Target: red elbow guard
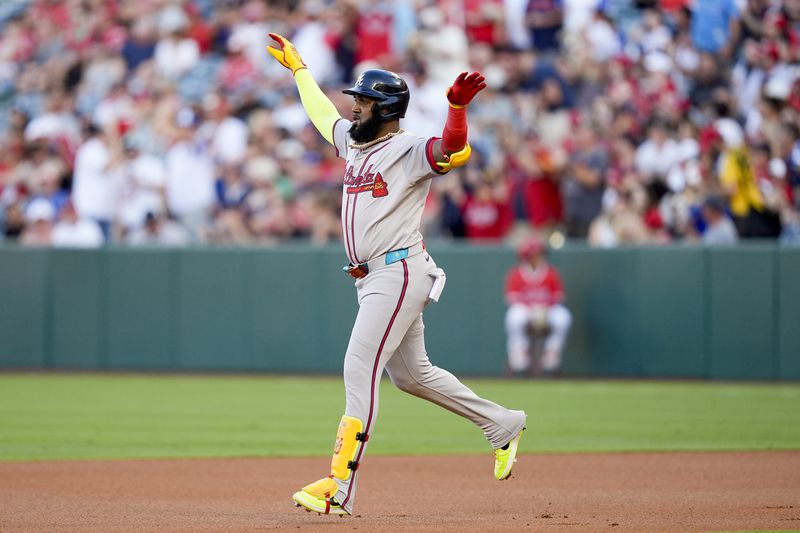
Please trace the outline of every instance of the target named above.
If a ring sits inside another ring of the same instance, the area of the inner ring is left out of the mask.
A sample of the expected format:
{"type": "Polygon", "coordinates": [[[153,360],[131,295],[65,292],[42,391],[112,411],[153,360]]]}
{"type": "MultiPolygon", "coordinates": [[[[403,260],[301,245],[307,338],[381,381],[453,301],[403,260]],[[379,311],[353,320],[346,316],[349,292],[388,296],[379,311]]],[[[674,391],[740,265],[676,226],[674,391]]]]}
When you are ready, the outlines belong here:
{"type": "Polygon", "coordinates": [[[445,153],[453,153],[463,149],[467,142],[468,137],[467,132],[466,106],[453,106],[452,103],[449,107],[448,115],[442,136],[442,148],[445,153]]]}

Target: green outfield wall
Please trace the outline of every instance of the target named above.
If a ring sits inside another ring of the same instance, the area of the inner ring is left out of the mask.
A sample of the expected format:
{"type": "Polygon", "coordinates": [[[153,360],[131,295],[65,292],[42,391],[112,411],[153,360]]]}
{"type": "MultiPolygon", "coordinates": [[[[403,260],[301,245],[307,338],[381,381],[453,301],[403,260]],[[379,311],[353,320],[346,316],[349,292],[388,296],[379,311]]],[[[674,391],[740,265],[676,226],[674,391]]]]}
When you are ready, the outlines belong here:
{"type": "MultiPolygon", "coordinates": [[[[342,273],[343,256],[338,247],[322,248],[295,245],[265,249],[204,248],[167,250],[110,248],[97,251],[0,247],[0,368],[200,370],[338,373],[357,306],[352,279],[342,273]]],[[[550,261],[561,270],[574,320],[565,355],[566,375],[782,380],[800,380],[800,250],[763,243],[730,248],[670,247],[599,250],[573,246],[551,252],[550,261]]],[[[425,312],[427,348],[433,363],[461,374],[502,375],[505,371],[502,291],[505,272],[515,261],[514,251],[506,247],[476,247],[433,243],[428,248],[449,276],[442,300],[425,312]]]]}

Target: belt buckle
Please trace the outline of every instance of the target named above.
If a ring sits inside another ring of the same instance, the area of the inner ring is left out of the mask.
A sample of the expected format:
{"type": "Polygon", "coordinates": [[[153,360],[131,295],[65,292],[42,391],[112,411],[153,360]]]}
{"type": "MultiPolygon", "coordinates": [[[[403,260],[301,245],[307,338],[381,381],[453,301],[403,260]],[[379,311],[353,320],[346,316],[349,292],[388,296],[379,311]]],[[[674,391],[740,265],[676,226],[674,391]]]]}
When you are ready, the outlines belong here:
{"type": "Polygon", "coordinates": [[[369,272],[369,268],[367,263],[362,263],[357,265],[350,264],[343,267],[343,271],[347,274],[356,279],[360,279],[366,276],[369,272]]]}

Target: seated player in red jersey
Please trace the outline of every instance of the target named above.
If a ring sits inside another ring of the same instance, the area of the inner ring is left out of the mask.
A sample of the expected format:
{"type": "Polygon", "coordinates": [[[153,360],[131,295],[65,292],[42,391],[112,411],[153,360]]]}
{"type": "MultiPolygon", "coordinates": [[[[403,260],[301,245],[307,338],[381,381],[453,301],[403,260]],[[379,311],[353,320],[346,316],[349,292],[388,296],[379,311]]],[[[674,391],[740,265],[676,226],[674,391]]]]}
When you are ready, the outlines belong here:
{"type": "Polygon", "coordinates": [[[518,250],[520,262],[507,273],[505,289],[505,297],[508,308],[505,319],[509,369],[515,374],[536,373],[542,372],[547,375],[557,374],[560,370],[562,361],[562,352],[572,320],[570,311],[563,305],[564,295],[563,287],[558,271],[545,260],[546,247],[543,241],[536,236],[523,241],[518,250]],[[544,350],[538,365],[534,367],[531,355],[531,334],[545,333],[544,350]]]}

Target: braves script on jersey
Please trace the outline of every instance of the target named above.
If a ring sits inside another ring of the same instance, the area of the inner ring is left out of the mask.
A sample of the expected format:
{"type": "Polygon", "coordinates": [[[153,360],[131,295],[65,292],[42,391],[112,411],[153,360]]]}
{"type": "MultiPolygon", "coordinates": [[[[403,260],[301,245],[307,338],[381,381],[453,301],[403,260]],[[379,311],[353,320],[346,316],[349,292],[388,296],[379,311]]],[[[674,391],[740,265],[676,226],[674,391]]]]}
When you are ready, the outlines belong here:
{"type": "Polygon", "coordinates": [[[354,264],[362,263],[392,250],[409,247],[421,241],[420,224],[425,201],[430,189],[430,178],[439,172],[431,150],[435,138],[428,139],[404,132],[364,149],[350,148],[351,139],[348,133],[351,123],[344,119],[336,121],[333,130],[333,139],[338,155],[347,161],[343,184],[342,215],[343,239],[349,260],[354,264]]]}

